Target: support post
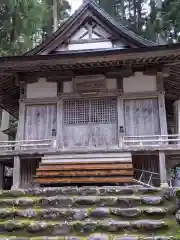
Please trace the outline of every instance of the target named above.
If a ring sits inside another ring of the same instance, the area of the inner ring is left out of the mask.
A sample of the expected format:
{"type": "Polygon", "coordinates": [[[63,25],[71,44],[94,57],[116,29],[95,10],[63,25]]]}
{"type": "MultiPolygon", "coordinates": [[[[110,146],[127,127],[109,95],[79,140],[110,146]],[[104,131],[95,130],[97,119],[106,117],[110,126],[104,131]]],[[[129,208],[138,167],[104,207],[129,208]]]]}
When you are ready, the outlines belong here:
{"type": "Polygon", "coordinates": [[[156,82],[158,94],[158,102],[159,110],[160,126],[160,134],[162,135],[166,135],[168,134],[167,125],[166,111],[165,100],[164,82],[164,80],[163,73],[159,72],[158,71],[156,78],[156,82]]]}
{"type": "Polygon", "coordinates": [[[21,102],[20,101],[19,113],[19,117],[18,130],[19,136],[17,136],[17,140],[24,140],[25,135],[24,137],[25,123],[25,103],[21,102]]]}
{"type": "Polygon", "coordinates": [[[4,186],[4,164],[2,163],[0,163],[0,190],[2,190],[4,186]]]}
{"type": "Polygon", "coordinates": [[[58,149],[59,147],[62,151],[64,149],[63,138],[63,100],[61,99],[59,99],[57,103],[57,141],[58,149]]]}
{"type": "Polygon", "coordinates": [[[121,97],[119,93],[117,100],[117,104],[118,116],[118,133],[119,147],[121,150],[124,146],[124,101],[122,97],[121,97]]]}
{"type": "Polygon", "coordinates": [[[160,151],[159,154],[159,162],[160,178],[160,184],[161,188],[166,188],[170,187],[168,185],[167,179],[166,164],[165,154],[164,151],[160,151]]]}
{"type": "Polygon", "coordinates": [[[163,92],[159,92],[158,95],[159,112],[160,122],[160,127],[161,135],[166,135],[168,134],[167,129],[167,121],[166,114],[165,101],[165,97],[163,92]]]}
{"type": "Polygon", "coordinates": [[[21,178],[21,163],[20,158],[19,156],[15,156],[14,159],[13,175],[13,183],[12,188],[13,190],[16,189],[20,188],[21,178]]]}

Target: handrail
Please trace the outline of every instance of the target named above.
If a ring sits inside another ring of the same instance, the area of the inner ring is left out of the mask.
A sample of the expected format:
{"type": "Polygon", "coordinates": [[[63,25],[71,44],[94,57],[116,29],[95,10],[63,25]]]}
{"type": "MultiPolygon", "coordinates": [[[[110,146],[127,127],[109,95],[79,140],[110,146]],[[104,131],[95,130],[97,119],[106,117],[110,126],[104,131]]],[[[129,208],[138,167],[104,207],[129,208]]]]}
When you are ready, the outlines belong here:
{"type": "MultiPolygon", "coordinates": [[[[139,171],[141,173],[139,179],[135,179],[136,182],[143,185],[153,188],[155,187],[152,185],[152,183],[153,175],[160,176],[160,174],[155,172],[151,172],[146,170],[138,169],[134,169],[135,171],[139,171]],[[145,173],[148,173],[149,175],[149,177],[147,183],[145,182],[143,182],[143,178],[145,173]]],[[[158,178],[154,178],[156,179],[160,179],[160,177],[158,178]]]]}
{"type": "Polygon", "coordinates": [[[10,141],[0,141],[0,151],[4,151],[21,150],[21,151],[32,150],[34,148],[38,148],[47,149],[51,147],[52,148],[56,148],[56,146],[53,139],[41,139],[39,140],[28,140],[10,141]]]}
{"type": "Polygon", "coordinates": [[[125,143],[129,143],[134,142],[132,143],[140,142],[144,141],[142,142],[151,142],[149,141],[154,142],[160,141],[163,142],[172,141],[170,142],[176,141],[180,141],[180,139],[143,139],[139,140],[124,140],[125,143]]]}
{"type": "Polygon", "coordinates": [[[157,175],[161,175],[158,173],[149,171],[141,169],[139,169],[135,168],[136,171],[142,171],[140,172],[144,171],[143,172],[152,174],[157,175]]]}
{"type": "MultiPolygon", "coordinates": [[[[138,171],[142,174],[140,175],[139,179],[134,179],[137,183],[150,187],[154,187],[152,188],[156,187],[152,185],[152,179],[155,179],[160,180],[160,174],[158,173],[145,170],[141,169],[135,169],[137,168],[133,169],[136,171],[134,172],[138,171]],[[150,175],[148,179],[148,182],[146,183],[142,181],[143,177],[145,173],[148,173],[150,175]],[[156,177],[157,175],[158,177],[158,178],[156,177]],[[155,176],[154,178],[152,177],[155,176]]],[[[169,187],[174,188],[172,185],[172,179],[171,178],[167,179],[167,180],[169,187]]]]}
{"type": "Polygon", "coordinates": [[[41,139],[39,140],[22,140],[8,141],[0,141],[0,143],[17,143],[30,142],[43,142],[41,141],[45,142],[48,141],[52,141],[52,139],[41,139]]]}
{"type": "Polygon", "coordinates": [[[127,146],[130,147],[130,146],[135,147],[154,147],[161,146],[164,144],[168,145],[166,144],[170,144],[168,143],[174,144],[172,143],[180,145],[180,135],[176,134],[171,134],[173,135],[154,135],[136,136],[125,136],[121,137],[122,144],[121,145],[125,147],[127,146]]]}
{"type": "Polygon", "coordinates": [[[123,137],[132,138],[138,138],[151,137],[178,137],[179,136],[180,138],[180,134],[171,134],[167,135],[146,135],[132,136],[125,136],[123,137]]]}

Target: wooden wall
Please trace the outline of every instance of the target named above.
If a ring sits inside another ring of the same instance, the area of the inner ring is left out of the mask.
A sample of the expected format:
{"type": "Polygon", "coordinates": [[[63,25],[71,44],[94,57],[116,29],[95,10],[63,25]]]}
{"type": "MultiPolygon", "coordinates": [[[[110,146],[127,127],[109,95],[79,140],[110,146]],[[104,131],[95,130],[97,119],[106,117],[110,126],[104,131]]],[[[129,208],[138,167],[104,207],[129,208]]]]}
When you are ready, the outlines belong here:
{"type": "Polygon", "coordinates": [[[125,121],[125,134],[128,136],[137,136],[142,135],[140,136],[147,135],[156,135],[160,134],[159,110],[158,104],[158,100],[154,98],[152,99],[140,99],[126,100],[124,101],[125,121]]]}
{"type": "Polygon", "coordinates": [[[34,182],[33,184],[34,178],[34,177],[36,174],[36,170],[39,165],[40,160],[42,159],[38,158],[40,159],[33,158],[35,159],[21,159],[21,171],[20,169],[21,174],[20,187],[23,188],[27,188],[31,187],[36,184],[34,182]]]}
{"type": "Polygon", "coordinates": [[[52,136],[52,129],[56,129],[57,127],[57,109],[56,104],[44,104],[40,105],[27,105],[26,107],[25,120],[25,140],[31,140],[46,139],[50,139],[52,136]]]}

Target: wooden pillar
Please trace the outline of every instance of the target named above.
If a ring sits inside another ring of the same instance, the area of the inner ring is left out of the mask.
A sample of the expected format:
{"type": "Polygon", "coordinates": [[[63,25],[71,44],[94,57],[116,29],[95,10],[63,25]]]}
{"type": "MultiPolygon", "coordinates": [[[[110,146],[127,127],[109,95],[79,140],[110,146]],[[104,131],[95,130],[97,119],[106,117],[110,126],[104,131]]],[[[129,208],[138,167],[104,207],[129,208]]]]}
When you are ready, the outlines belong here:
{"type": "Polygon", "coordinates": [[[173,104],[174,112],[174,123],[175,131],[174,133],[179,135],[180,133],[180,100],[176,100],[173,104]]]}
{"type": "Polygon", "coordinates": [[[160,127],[160,134],[163,135],[167,135],[168,133],[167,124],[166,109],[165,104],[165,100],[164,83],[164,77],[163,73],[159,72],[158,71],[156,78],[156,82],[158,94],[158,101],[159,111],[160,127]]]}
{"type": "Polygon", "coordinates": [[[0,163],[0,190],[2,190],[4,186],[4,164],[2,163],[0,163]]]}
{"type": "Polygon", "coordinates": [[[19,111],[19,117],[18,130],[19,136],[17,136],[16,140],[24,140],[25,135],[24,137],[25,123],[25,103],[20,102],[19,111]]]}
{"type": "Polygon", "coordinates": [[[167,178],[166,163],[165,155],[164,151],[159,151],[159,162],[160,178],[160,186],[163,188],[167,188],[168,186],[167,178]]]}
{"type": "Polygon", "coordinates": [[[14,159],[13,175],[13,182],[12,189],[16,189],[20,188],[21,180],[21,161],[19,156],[15,156],[14,159]]]}
{"type": "Polygon", "coordinates": [[[123,144],[124,130],[124,126],[125,128],[124,123],[124,102],[123,98],[119,95],[118,94],[117,103],[118,119],[118,136],[119,144],[119,148],[123,148],[123,144]]]}
{"type": "Polygon", "coordinates": [[[62,151],[64,147],[63,140],[63,100],[61,99],[59,99],[57,103],[57,143],[58,149],[59,147],[62,151]]]}
{"type": "Polygon", "coordinates": [[[168,134],[167,125],[166,109],[165,106],[165,97],[163,92],[159,92],[158,95],[159,112],[160,124],[160,131],[161,135],[166,135],[168,134]]]}

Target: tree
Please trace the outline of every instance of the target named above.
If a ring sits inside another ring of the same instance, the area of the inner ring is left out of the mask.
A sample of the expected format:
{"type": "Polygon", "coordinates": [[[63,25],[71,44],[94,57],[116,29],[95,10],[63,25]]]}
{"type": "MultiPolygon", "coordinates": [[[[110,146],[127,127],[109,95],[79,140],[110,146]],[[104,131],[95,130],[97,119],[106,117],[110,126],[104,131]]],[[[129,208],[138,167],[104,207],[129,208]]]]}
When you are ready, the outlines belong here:
{"type": "Polygon", "coordinates": [[[145,6],[146,0],[114,0],[110,1],[106,0],[96,0],[96,1],[100,6],[102,8],[108,13],[116,20],[130,29],[134,32],[140,35],[144,35],[144,29],[143,29],[146,24],[148,11],[145,6]]]}
{"type": "Polygon", "coordinates": [[[61,23],[63,21],[69,17],[69,14],[71,7],[68,1],[66,0],[43,0],[45,7],[46,11],[45,12],[43,26],[42,25],[43,33],[43,38],[47,38],[46,37],[51,35],[53,31],[58,27],[54,26],[57,24],[59,26],[61,23]]]}
{"type": "MultiPolygon", "coordinates": [[[[0,55],[19,55],[24,53],[34,47],[41,42],[44,37],[48,34],[52,34],[53,30],[53,20],[55,15],[53,15],[53,1],[55,2],[55,0],[5,0],[3,4],[1,1],[0,8],[0,40],[1,38],[0,47],[0,55]]],[[[69,16],[70,4],[65,0],[56,0],[57,6],[57,21],[59,25],[63,19],[69,16]]]]}
{"type": "Polygon", "coordinates": [[[162,11],[163,29],[165,36],[169,43],[170,42],[175,42],[180,41],[180,0],[165,0],[163,3],[162,7],[162,11]]]}
{"type": "Polygon", "coordinates": [[[0,55],[14,55],[23,53],[30,48],[33,47],[33,43],[34,38],[38,31],[40,31],[41,25],[43,18],[44,6],[41,1],[35,0],[30,0],[26,1],[20,0],[6,0],[5,4],[1,5],[0,20],[0,37],[1,41],[0,46],[0,55]]]}

